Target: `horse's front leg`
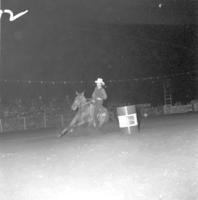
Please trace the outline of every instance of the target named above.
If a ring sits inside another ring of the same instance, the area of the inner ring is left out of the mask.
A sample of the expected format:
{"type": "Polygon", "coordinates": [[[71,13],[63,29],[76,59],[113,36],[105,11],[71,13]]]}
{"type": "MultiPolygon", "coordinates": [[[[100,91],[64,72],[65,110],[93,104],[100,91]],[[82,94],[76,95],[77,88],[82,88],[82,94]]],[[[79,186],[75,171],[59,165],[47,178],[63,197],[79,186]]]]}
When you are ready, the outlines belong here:
{"type": "Polygon", "coordinates": [[[77,124],[78,118],[76,115],[70,123],[69,126],[68,126],[62,130],[59,136],[60,137],[61,137],[67,133],[70,132],[72,132],[74,127],[75,127],[76,122],[77,124]]]}
{"type": "Polygon", "coordinates": [[[67,131],[66,129],[64,134],[73,132],[74,128],[75,128],[84,124],[85,122],[86,121],[83,121],[79,122],[77,124],[75,123],[70,125],[67,129],[67,131]]]}
{"type": "Polygon", "coordinates": [[[78,123],[74,126],[76,127],[80,126],[86,123],[84,122],[86,121],[82,121],[78,123]]]}

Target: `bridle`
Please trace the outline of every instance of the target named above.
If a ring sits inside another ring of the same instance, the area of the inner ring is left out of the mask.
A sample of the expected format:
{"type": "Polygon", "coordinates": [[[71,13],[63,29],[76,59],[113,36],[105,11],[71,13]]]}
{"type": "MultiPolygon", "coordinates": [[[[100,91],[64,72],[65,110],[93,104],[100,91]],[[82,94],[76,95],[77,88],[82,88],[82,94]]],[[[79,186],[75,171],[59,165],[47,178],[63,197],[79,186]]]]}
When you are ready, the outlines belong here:
{"type": "Polygon", "coordinates": [[[79,95],[75,98],[74,102],[71,107],[72,110],[76,110],[77,108],[81,108],[88,103],[85,97],[83,97],[85,96],[81,94],[79,95]]]}

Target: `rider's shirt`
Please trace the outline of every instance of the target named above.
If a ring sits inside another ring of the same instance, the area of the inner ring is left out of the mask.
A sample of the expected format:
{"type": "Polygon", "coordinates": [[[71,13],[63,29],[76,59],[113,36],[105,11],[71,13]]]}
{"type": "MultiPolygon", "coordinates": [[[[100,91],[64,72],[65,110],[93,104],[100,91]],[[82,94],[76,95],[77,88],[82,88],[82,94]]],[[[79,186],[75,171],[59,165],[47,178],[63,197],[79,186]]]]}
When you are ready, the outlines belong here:
{"type": "Polygon", "coordinates": [[[92,97],[95,101],[96,103],[100,104],[104,103],[102,102],[107,99],[107,95],[105,90],[106,89],[102,88],[95,87],[94,91],[92,95],[92,97]]]}

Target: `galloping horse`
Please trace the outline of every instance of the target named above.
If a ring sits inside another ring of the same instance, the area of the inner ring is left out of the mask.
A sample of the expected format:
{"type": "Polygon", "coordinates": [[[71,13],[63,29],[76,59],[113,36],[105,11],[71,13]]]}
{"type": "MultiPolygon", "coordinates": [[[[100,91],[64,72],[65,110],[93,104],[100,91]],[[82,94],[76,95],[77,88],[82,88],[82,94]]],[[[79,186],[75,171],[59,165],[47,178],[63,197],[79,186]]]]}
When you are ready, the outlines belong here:
{"type": "MultiPolygon", "coordinates": [[[[95,128],[96,126],[94,123],[94,104],[92,100],[87,100],[84,95],[84,92],[80,93],[76,92],[76,96],[73,103],[71,107],[72,110],[74,111],[78,110],[76,114],[70,123],[68,127],[64,128],[59,136],[60,137],[66,134],[66,133],[73,132],[73,129],[86,123],[88,123],[89,126],[93,125],[95,128]]],[[[104,107],[102,107],[102,108],[97,115],[98,127],[101,127],[104,123],[108,121],[109,117],[109,114],[106,108],[104,107]]]]}

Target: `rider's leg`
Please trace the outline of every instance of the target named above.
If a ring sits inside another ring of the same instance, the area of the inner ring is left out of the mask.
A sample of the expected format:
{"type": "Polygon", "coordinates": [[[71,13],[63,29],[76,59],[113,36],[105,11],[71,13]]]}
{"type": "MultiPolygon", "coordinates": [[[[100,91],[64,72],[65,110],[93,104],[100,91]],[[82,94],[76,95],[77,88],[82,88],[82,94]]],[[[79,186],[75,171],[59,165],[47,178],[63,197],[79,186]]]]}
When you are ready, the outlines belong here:
{"type": "Polygon", "coordinates": [[[97,125],[98,119],[97,121],[97,117],[99,109],[98,107],[100,106],[96,103],[95,102],[94,111],[94,115],[93,122],[93,126],[96,127],[97,125]]]}

